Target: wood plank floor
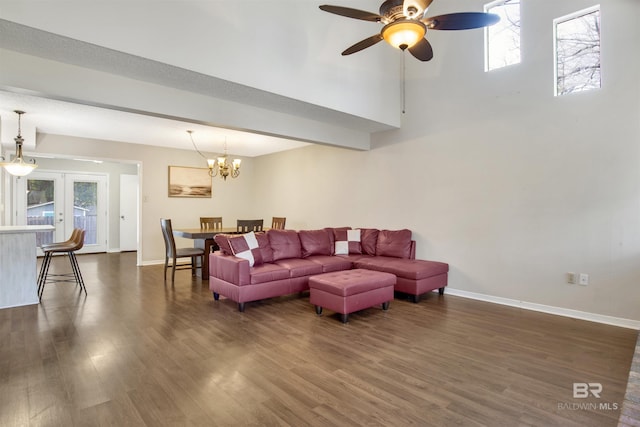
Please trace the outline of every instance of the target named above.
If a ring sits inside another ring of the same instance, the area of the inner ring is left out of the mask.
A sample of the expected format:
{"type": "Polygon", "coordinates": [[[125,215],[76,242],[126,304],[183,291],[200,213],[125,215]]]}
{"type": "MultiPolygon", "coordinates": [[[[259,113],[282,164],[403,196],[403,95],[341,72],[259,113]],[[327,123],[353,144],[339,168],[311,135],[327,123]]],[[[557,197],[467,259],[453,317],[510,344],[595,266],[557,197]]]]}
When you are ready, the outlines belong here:
{"type": "Polygon", "coordinates": [[[618,426],[621,427],[625,427],[640,426],[640,338],[639,338],[636,345],[628,381],[620,418],[618,426]]]}
{"type": "MultiPolygon", "coordinates": [[[[317,317],[305,294],[246,304],[246,313],[238,313],[236,304],[226,300],[214,301],[205,282],[191,276],[188,270],[177,272],[175,286],[163,284],[162,266],[135,267],[135,253],[86,255],[78,257],[89,295],[80,294],[73,283],[47,284],[41,305],[0,310],[0,426],[306,426],[449,426],[617,426],[638,331],[555,316],[434,293],[416,304],[397,298],[386,312],[379,307],[352,314],[345,325],[330,310],[317,317]],[[573,399],[573,382],[602,384],[601,398],[573,399]]],[[[61,273],[69,268],[67,258],[55,258],[52,268],[61,273]]]]}

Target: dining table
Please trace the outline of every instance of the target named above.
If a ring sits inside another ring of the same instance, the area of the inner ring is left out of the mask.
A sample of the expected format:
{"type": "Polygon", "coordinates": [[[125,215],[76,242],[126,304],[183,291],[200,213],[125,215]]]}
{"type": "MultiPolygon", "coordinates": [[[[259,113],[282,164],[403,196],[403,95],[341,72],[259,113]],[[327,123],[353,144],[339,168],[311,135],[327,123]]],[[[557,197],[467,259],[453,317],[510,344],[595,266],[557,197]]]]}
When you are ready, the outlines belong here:
{"type": "Polygon", "coordinates": [[[174,236],[190,239],[194,240],[194,247],[200,248],[204,249],[205,256],[203,265],[201,267],[201,276],[203,280],[209,280],[209,262],[208,255],[211,251],[211,247],[215,245],[214,238],[216,234],[237,234],[237,227],[224,227],[219,229],[185,228],[173,229],[174,236]]]}

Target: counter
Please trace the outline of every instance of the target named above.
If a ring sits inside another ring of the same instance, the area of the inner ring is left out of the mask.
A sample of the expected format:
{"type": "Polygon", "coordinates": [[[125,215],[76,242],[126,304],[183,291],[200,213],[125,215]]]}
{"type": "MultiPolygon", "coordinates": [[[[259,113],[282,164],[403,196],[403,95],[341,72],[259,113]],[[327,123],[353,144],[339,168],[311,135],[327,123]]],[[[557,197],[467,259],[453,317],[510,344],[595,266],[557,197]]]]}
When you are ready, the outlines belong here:
{"type": "Polygon", "coordinates": [[[50,231],[55,228],[50,225],[27,225],[25,226],[0,226],[0,309],[39,303],[37,292],[37,265],[36,232],[50,231]]]}

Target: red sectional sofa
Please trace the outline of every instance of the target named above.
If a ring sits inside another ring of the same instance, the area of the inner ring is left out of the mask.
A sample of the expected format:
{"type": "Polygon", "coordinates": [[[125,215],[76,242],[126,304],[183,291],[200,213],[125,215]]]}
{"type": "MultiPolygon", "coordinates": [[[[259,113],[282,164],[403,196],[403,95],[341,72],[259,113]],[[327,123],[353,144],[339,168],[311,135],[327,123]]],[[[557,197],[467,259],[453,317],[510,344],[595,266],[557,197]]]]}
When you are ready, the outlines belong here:
{"type": "Polygon", "coordinates": [[[414,302],[418,302],[421,294],[438,289],[441,295],[446,287],[449,267],[446,263],[415,259],[415,242],[412,238],[410,230],[381,230],[368,228],[356,229],[344,227],[313,230],[278,230],[240,235],[220,234],[214,238],[221,250],[209,255],[210,288],[216,301],[221,295],[238,303],[239,310],[244,312],[245,302],[254,301],[308,290],[309,277],[325,273],[356,268],[392,273],[398,278],[394,290],[411,295],[414,302]]]}

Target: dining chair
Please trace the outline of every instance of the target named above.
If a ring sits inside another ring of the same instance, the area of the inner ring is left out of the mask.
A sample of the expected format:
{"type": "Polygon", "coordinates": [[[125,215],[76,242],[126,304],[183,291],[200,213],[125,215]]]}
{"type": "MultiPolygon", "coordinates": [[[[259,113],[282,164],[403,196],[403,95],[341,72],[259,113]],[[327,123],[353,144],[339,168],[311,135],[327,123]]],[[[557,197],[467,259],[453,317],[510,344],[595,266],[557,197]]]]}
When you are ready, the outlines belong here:
{"type": "Polygon", "coordinates": [[[222,217],[200,217],[200,225],[201,229],[216,230],[218,230],[222,228],[222,217]]]}
{"type": "Polygon", "coordinates": [[[237,233],[247,233],[253,231],[263,231],[263,225],[264,219],[257,220],[237,220],[237,233]]]}
{"type": "Polygon", "coordinates": [[[177,270],[189,268],[192,270],[192,275],[195,275],[196,268],[202,268],[197,265],[197,258],[201,258],[201,263],[204,263],[205,259],[204,254],[204,249],[192,247],[180,248],[176,248],[172,227],[171,219],[167,219],[161,218],[161,225],[165,246],[164,280],[166,281],[166,275],[169,264],[169,259],[172,259],[171,266],[172,271],[171,280],[173,284],[175,277],[175,271],[177,270]],[[188,264],[178,264],[177,262],[179,258],[190,258],[192,261],[188,264]]]}
{"type": "MultiPolygon", "coordinates": [[[[200,228],[204,230],[222,230],[222,217],[200,217],[200,228]]],[[[204,245],[205,253],[215,252],[215,251],[219,250],[219,246],[215,243],[214,239],[205,239],[204,245]]]]}
{"type": "Polygon", "coordinates": [[[271,228],[274,229],[283,230],[285,229],[286,217],[272,217],[272,223],[271,228]]]}
{"type": "Polygon", "coordinates": [[[74,253],[83,247],[85,235],[85,229],[77,228],[73,230],[69,239],[63,242],[58,242],[47,244],[41,246],[44,256],[37,282],[38,282],[38,294],[39,300],[41,300],[45,284],[55,282],[74,282],[80,286],[80,290],[87,294],[86,289],[77,259],[74,253]],[[49,271],[52,257],[56,254],[64,254],[68,255],[73,273],[64,273],[50,274],[49,271]],[[68,277],[73,275],[73,280],[68,277]]]}

